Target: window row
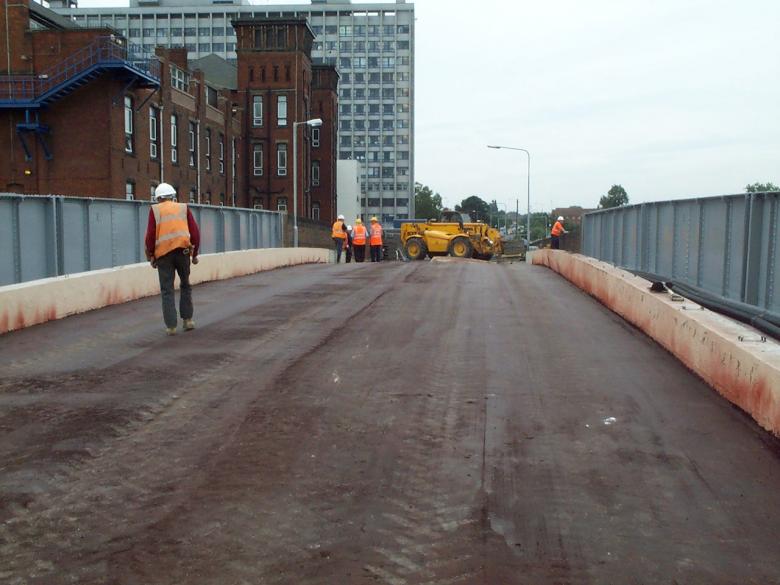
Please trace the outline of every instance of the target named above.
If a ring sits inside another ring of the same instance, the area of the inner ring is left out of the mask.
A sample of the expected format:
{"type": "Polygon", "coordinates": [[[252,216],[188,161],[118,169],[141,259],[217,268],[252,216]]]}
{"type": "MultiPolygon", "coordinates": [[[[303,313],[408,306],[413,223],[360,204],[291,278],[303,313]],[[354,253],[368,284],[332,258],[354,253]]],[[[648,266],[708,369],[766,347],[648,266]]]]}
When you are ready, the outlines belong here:
{"type": "MultiPolygon", "coordinates": [[[[276,167],[275,172],[276,176],[283,177],[288,176],[288,144],[283,142],[276,143],[276,167]]],[[[265,160],[264,153],[264,145],[261,143],[257,143],[252,146],[252,159],[253,175],[257,177],[263,176],[265,172],[264,164],[265,160]]],[[[316,160],[312,162],[311,173],[311,182],[312,186],[320,186],[320,162],[316,160]]]]}
{"type": "Polygon", "coordinates": [[[410,25],[343,25],[339,26],[335,25],[317,25],[311,27],[316,36],[323,33],[331,35],[337,34],[341,37],[358,36],[378,36],[382,34],[387,36],[391,36],[395,34],[410,34],[410,25]]]}
{"type": "Polygon", "coordinates": [[[341,100],[362,100],[367,98],[373,100],[380,100],[378,99],[391,100],[398,98],[402,99],[410,97],[410,88],[405,88],[383,87],[381,93],[379,88],[370,88],[367,90],[363,88],[358,88],[352,89],[348,87],[340,89],[340,96],[341,100]]]}
{"type": "Polygon", "coordinates": [[[347,69],[386,68],[393,68],[397,66],[409,66],[411,62],[410,57],[395,57],[388,56],[384,57],[341,57],[338,64],[340,68],[347,69]]]}
{"type": "MultiPolygon", "coordinates": [[[[399,198],[395,199],[391,198],[362,198],[361,203],[363,207],[407,207],[409,200],[408,198],[399,198]]],[[[368,191],[380,191],[377,184],[370,183],[369,186],[368,191]]]]}
{"type": "Polygon", "coordinates": [[[370,52],[368,53],[390,52],[397,50],[410,50],[410,41],[406,40],[400,40],[398,41],[339,41],[318,41],[313,44],[313,51],[338,51],[344,53],[350,52],[361,53],[370,52]]]}
{"type": "MultiPolygon", "coordinates": [[[[153,160],[159,160],[161,156],[161,127],[162,121],[160,109],[152,105],[148,110],[149,130],[149,157],[153,160]]],[[[134,101],[131,96],[124,96],[124,141],[125,151],[130,154],[135,154],[136,150],[135,141],[135,122],[134,101]]],[[[187,162],[190,167],[197,168],[200,161],[198,154],[198,126],[196,122],[189,121],[187,127],[187,162]]],[[[169,118],[170,154],[171,163],[179,164],[180,153],[179,136],[180,127],[178,114],[171,114],[169,118]]],[[[212,129],[206,128],[203,138],[203,159],[206,171],[212,171],[212,129]]],[[[223,133],[219,133],[217,140],[217,169],[220,174],[225,174],[225,141],[223,133]]],[[[232,142],[233,153],[232,158],[233,171],[235,172],[235,138],[232,142]]]]}
{"type": "Polygon", "coordinates": [[[369,136],[367,140],[366,135],[353,135],[341,135],[339,143],[341,147],[348,146],[364,147],[367,145],[371,147],[392,147],[396,145],[408,145],[410,141],[409,136],[401,134],[397,135],[369,136]]]}
{"type": "Polygon", "coordinates": [[[361,84],[366,82],[371,83],[390,83],[410,81],[411,76],[409,72],[372,72],[367,74],[361,72],[341,73],[340,86],[353,84],[361,84]]]}
{"type": "Polygon", "coordinates": [[[411,109],[410,104],[396,104],[392,103],[376,104],[360,104],[342,103],[339,107],[339,113],[343,116],[351,116],[353,113],[360,116],[367,114],[370,115],[392,115],[396,113],[403,114],[410,113],[411,109]]]}
{"type": "Polygon", "coordinates": [[[400,119],[395,120],[391,119],[381,120],[349,120],[341,119],[339,125],[340,131],[363,131],[367,130],[372,131],[402,129],[407,129],[411,126],[408,120],[400,119]]]}

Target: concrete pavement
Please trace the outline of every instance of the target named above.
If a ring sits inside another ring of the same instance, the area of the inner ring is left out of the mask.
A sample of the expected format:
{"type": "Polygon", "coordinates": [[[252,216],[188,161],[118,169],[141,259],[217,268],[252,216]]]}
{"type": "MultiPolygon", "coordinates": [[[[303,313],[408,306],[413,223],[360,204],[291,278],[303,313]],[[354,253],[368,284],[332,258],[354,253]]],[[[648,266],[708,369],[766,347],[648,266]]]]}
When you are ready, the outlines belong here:
{"type": "Polygon", "coordinates": [[[739,583],[780,583],[780,456],[778,443],[654,343],[548,269],[525,264],[426,263],[298,267],[200,286],[195,289],[197,331],[164,338],[158,298],[147,299],[0,336],[0,583],[208,584],[212,583],[355,584],[739,583]]]}

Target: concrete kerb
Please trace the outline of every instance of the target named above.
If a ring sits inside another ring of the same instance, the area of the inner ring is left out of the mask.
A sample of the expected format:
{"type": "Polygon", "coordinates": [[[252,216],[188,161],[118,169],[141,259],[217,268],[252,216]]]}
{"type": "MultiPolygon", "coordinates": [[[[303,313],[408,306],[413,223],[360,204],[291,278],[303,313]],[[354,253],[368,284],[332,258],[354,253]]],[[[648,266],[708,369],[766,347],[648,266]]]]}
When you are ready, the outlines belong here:
{"type": "Polygon", "coordinates": [[[579,255],[555,250],[541,250],[530,253],[533,264],[548,266],[653,338],[727,399],[747,412],[764,428],[780,437],[780,343],[770,338],[762,341],[763,334],[756,329],[706,309],[689,300],[676,301],[668,294],[651,292],[647,281],[604,262],[579,255]]]}
{"type": "MultiPolygon", "coordinates": [[[[141,263],[39,280],[0,287],[0,334],[76,314],[153,295],[159,294],[159,283],[157,273],[148,263],[141,263]]],[[[331,251],[318,248],[273,248],[200,255],[198,265],[193,265],[191,272],[191,283],[196,284],[242,276],[273,269],[311,263],[329,263],[331,251]]]]}

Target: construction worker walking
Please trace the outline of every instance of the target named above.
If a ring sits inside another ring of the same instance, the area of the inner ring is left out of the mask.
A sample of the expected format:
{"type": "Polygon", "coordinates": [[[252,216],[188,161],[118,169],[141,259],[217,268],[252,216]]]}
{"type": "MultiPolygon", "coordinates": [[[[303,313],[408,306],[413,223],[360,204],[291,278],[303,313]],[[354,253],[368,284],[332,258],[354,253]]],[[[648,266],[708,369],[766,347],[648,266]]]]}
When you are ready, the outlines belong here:
{"type": "Polygon", "coordinates": [[[342,252],[346,247],[347,233],[343,215],[339,215],[332,227],[332,237],[334,244],[334,250],[336,253],[336,262],[340,263],[342,252]]]}
{"type": "Polygon", "coordinates": [[[363,263],[365,259],[365,255],[368,231],[360,218],[355,219],[355,225],[353,229],[352,240],[354,254],[356,263],[363,263]]]}
{"type": "Polygon", "coordinates": [[[378,221],[377,217],[371,217],[370,236],[371,262],[381,262],[383,239],[383,229],[381,225],[378,221]]]}
{"type": "Polygon", "coordinates": [[[150,209],[145,240],[146,257],[158,271],[161,292],[163,316],[167,335],[176,335],[178,319],[175,301],[174,280],[177,273],[180,279],[180,296],[179,313],[183,321],[183,329],[187,331],[194,330],[192,292],[189,280],[190,270],[190,261],[197,265],[200,240],[199,228],[191,212],[186,204],[176,202],[176,190],[168,183],[162,183],[155,188],[155,203],[150,209]]]}
{"type": "Polygon", "coordinates": [[[560,235],[568,233],[564,228],[563,223],[564,219],[563,216],[559,216],[551,231],[551,245],[552,249],[560,249],[560,235]]]}

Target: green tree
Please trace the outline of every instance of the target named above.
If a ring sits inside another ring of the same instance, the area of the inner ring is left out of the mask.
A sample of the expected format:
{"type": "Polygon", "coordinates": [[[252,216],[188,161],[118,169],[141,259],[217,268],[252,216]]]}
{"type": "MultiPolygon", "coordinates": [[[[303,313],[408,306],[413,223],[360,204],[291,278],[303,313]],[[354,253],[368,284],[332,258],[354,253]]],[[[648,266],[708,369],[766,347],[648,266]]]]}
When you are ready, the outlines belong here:
{"type": "Polygon", "coordinates": [[[483,221],[487,222],[490,216],[490,208],[489,204],[478,196],[474,195],[462,200],[460,204],[455,206],[455,211],[469,214],[473,221],[483,221]]]}
{"type": "Polygon", "coordinates": [[[763,183],[755,182],[757,183],[750,184],[745,187],[745,192],[749,193],[770,192],[780,192],[780,187],[771,182],[763,183]]]}
{"type": "Polygon", "coordinates": [[[439,218],[443,207],[441,196],[437,193],[433,192],[429,187],[415,182],[415,218],[420,219],[428,219],[439,218]]]}
{"type": "Polygon", "coordinates": [[[599,203],[599,208],[612,208],[627,205],[629,201],[628,195],[624,188],[620,185],[613,185],[608,191],[607,195],[601,197],[599,203]]]}

